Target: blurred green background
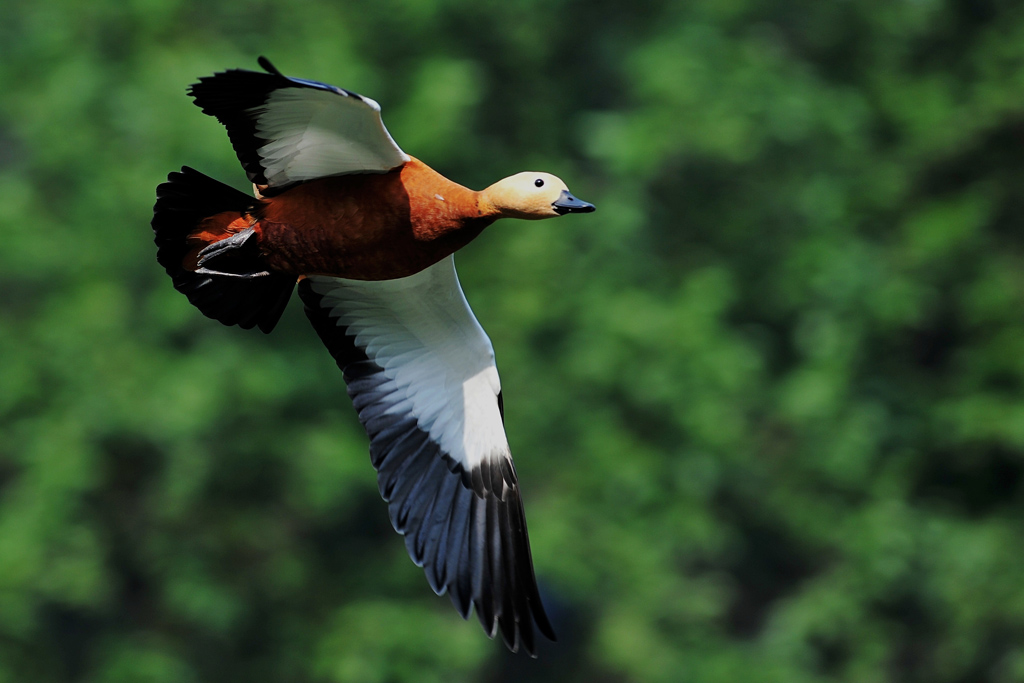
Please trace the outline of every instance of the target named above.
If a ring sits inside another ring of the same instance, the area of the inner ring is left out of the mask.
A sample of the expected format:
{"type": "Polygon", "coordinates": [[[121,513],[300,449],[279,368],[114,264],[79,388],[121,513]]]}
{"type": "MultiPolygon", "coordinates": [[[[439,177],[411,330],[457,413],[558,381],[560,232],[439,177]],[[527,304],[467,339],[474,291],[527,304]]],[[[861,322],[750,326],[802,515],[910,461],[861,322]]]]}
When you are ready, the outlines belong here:
{"type": "Polygon", "coordinates": [[[581,0],[407,0],[232,3],[188,0],[6,0],[0,27],[0,683],[597,681],[1001,683],[1024,680],[1024,7],[1006,0],[696,0],[692,2],[581,0]],[[464,288],[498,353],[510,438],[526,500],[536,568],[560,640],[534,660],[509,654],[432,593],[392,529],[340,374],[294,301],[272,336],[220,326],[189,306],[157,264],[149,225],[156,184],[184,163],[246,190],[247,184],[221,126],[194,107],[183,91],[201,75],[255,64],[263,53],[287,74],[341,85],[377,99],[400,146],[474,189],[524,169],[555,172],[599,212],[552,222],[500,222],[458,256],[464,288]]]}

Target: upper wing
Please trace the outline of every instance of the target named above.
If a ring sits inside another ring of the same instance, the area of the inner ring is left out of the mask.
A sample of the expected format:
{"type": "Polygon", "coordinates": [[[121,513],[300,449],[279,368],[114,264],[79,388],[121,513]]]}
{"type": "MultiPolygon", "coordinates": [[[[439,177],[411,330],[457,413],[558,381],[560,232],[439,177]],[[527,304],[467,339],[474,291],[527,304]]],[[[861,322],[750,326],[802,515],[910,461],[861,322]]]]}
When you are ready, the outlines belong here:
{"type": "Polygon", "coordinates": [[[202,78],[188,90],[203,112],[216,117],[226,128],[237,155],[252,182],[274,191],[303,180],[349,173],[385,172],[406,163],[410,159],[397,145],[383,125],[378,103],[353,92],[318,82],[286,77],[261,56],[258,63],[269,73],[231,70],[202,78]]]}
{"type": "Polygon", "coordinates": [[[299,292],[310,320],[343,371],[351,398],[370,439],[371,458],[396,531],[405,535],[408,552],[417,565],[424,567],[430,585],[439,595],[447,591],[456,607],[465,619],[472,603],[485,630],[492,638],[499,628],[509,649],[534,653],[534,623],[545,636],[555,639],[536,586],[519,488],[503,426],[500,386],[490,341],[470,310],[456,276],[452,256],[419,273],[402,279],[371,282],[312,275],[300,281],[299,292]]]}

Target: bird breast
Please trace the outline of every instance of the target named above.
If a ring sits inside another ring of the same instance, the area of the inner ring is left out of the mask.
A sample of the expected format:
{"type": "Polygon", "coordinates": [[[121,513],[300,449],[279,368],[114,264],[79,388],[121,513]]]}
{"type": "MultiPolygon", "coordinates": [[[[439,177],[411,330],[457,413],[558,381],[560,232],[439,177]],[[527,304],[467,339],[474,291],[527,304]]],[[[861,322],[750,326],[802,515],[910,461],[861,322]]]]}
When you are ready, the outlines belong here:
{"type": "Polygon", "coordinates": [[[450,255],[476,237],[495,217],[481,215],[476,193],[448,180],[418,160],[413,159],[400,167],[384,174],[354,174],[317,179],[300,184],[276,196],[261,200],[256,217],[263,261],[273,270],[298,275],[318,274],[364,280],[381,280],[402,277],[416,273],[450,255]]]}

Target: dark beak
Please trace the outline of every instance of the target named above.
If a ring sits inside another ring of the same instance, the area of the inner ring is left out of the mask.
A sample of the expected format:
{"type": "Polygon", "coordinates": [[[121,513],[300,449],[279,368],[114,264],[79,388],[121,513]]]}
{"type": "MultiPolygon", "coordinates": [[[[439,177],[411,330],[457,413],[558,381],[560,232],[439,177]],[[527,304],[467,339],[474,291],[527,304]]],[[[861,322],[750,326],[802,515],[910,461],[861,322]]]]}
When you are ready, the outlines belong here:
{"type": "Polygon", "coordinates": [[[576,198],[566,190],[563,190],[560,196],[552,205],[554,209],[559,215],[563,215],[567,213],[587,213],[595,211],[594,205],[576,198]]]}

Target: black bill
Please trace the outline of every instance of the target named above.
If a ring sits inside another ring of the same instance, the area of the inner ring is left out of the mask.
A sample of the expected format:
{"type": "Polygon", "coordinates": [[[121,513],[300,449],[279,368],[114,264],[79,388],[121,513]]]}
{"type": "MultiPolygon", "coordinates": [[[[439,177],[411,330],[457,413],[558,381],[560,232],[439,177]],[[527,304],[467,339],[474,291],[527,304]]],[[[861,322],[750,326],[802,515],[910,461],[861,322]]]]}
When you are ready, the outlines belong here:
{"type": "Polygon", "coordinates": [[[587,213],[595,211],[595,206],[587,202],[580,200],[572,195],[567,190],[563,190],[560,196],[552,205],[554,209],[558,214],[563,215],[567,213],[587,213]]]}

